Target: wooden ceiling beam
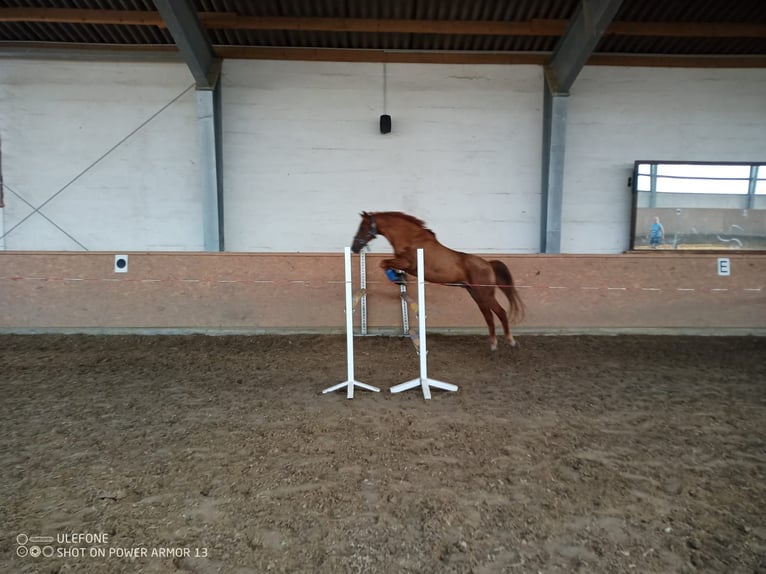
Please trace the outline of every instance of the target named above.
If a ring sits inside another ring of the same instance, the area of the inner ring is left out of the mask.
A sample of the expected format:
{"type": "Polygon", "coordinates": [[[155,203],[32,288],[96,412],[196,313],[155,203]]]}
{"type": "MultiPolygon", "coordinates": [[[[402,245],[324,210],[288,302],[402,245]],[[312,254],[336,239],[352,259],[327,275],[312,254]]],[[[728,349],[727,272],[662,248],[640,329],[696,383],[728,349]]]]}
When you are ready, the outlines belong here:
{"type": "Polygon", "coordinates": [[[202,19],[206,26],[212,29],[235,29],[258,30],[349,32],[374,33],[403,33],[448,35],[452,34],[465,35],[530,36],[557,36],[563,34],[567,24],[567,20],[548,20],[538,19],[517,22],[501,21],[410,20],[402,19],[319,18],[299,18],[239,16],[233,17],[216,15],[211,17],[204,16],[202,19]]]}
{"type": "Polygon", "coordinates": [[[0,22],[56,23],[75,24],[120,25],[137,26],[151,26],[166,27],[159,12],[153,11],[138,11],[116,10],[90,9],[27,8],[0,8],[0,22]]]}
{"type": "Polygon", "coordinates": [[[588,65],[594,66],[637,67],[691,68],[729,68],[733,69],[766,68],[766,56],[725,56],[691,55],[631,54],[619,54],[595,53],[588,59],[588,65]]]}
{"type": "Polygon", "coordinates": [[[225,59],[249,59],[340,62],[391,63],[415,63],[477,65],[543,65],[549,56],[546,52],[515,52],[511,53],[495,52],[431,51],[401,51],[297,48],[230,46],[216,46],[215,50],[218,56],[225,59]]]}
{"type": "MultiPolygon", "coordinates": [[[[241,16],[234,13],[200,12],[199,17],[205,28],[216,29],[351,32],[489,35],[556,36],[562,34],[568,21],[537,19],[519,22],[384,19],[267,17],[241,16]]],[[[60,23],[112,25],[142,25],[166,27],[159,12],[147,11],[37,8],[0,8],[0,22],[60,23]]]]}
{"type": "MultiPolygon", "coordinates": [[[[343,62],[432,63],[476,65],[488,64],[503,65],[543,65],[551,55],[547,52],[472,52],[359,50],[229,46],[213,46],[214,52],[219,58],[343,62]]],[[[30,58],[57,58],[70,60],[181,61],[175,45],[131,45],[79,44],[56,42],[8,42],[0,44],[0,60],[5,57],[30,58]]],[[[595,53],[588,59],[587,65],[610,66],[709,68],[766,68],[766,56],[728,56],[617,54],[595,53]]]]}
{"type": "Polygon", "coordinates": [[[732,38],[761,38],[766,37],[766,24],[714,23],[686,22],[682,23],[670,22],[635,22],[615,21],[607,29],[605,35],[628,36],[676,37],[732,38]]]}
{"type": "MultiPolygon", "coordinates": [[[[562,36],[569,21],[558,19],[533,19],[525,22],[386,19],[265,17],[243,16],[233,13],[200,12],[199,17],[205,28],[214,29],[308,31],[380,33],[398,33],[454,35],[529,36],[562,36]]],[[[30,8],[0,8],[0,22],[32,22],[165,27],[161,14],[153,11],[30,8]]],[[[766,38],[766,24],[678,22],[631,22],[619,21],[611,23],[605,35],[633,36],[730,38],[766,38]]]]}

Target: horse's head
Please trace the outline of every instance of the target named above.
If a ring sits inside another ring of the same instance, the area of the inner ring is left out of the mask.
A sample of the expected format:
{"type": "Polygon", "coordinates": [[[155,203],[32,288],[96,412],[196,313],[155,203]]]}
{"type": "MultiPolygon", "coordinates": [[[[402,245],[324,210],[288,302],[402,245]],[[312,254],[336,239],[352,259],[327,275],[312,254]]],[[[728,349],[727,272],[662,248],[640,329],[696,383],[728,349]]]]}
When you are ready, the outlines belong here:
{"type": "Polygon", "coordinates": [[[361,214],[362,220],[351,246],[352,253],[358,253],[373,239],[377,236],[378,232],[374,214],[363,212],[361,214]]]}

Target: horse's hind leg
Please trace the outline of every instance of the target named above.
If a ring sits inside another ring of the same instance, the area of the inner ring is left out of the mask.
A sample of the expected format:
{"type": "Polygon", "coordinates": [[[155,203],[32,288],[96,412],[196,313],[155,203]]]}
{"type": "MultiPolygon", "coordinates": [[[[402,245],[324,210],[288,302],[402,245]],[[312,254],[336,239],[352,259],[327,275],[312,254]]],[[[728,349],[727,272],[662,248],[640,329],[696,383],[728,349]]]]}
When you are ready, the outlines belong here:
{"type": "Polygon", "coordinates": [[[516,342],[511,333],[509,325],[509,321],[507,312],[497,299],[493,295],[491,309],[498,317],[500,319],[504,332],[505,338],[511,346],[516,346],[516,342]]]}
{"type": "Polygon", "coordinates": [[[492,351],[497,351],[497,339],[495,329],[494,317],[492,313],[492,305],[489,297],[494,298],[486,287],[467,287],[468,292],[477,304],[484,318],[488,328],[490,341],[490,347],[492,351]]]}

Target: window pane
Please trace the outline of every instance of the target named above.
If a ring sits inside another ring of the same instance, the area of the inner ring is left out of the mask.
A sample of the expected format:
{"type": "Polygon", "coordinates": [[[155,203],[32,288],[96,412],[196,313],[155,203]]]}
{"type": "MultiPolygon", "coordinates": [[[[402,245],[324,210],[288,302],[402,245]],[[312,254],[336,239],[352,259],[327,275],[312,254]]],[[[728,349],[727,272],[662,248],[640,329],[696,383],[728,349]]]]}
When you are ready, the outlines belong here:
{"type": "Polygon", "coordinates": [[[660,164],[658,168],[657,191],[661,193],[688,193],[711,194],[748,194],[750,171],[750,165],[699,165],[677,164],[660,164]]]}

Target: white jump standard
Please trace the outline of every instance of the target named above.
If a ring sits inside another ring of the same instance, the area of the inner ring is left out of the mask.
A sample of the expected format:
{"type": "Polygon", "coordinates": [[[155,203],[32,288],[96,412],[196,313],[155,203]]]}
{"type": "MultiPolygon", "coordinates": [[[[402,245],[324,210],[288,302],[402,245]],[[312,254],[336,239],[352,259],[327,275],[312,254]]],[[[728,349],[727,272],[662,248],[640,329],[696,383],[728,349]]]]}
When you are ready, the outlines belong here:
{"type": "Polygon", "coordinates": [[[354,393],[354,388],[358,386],[363,389],[375,392],[380,392],[379,388],[355,380],[354,367],[353,328],[353,315],[351,260],[351,252],[349,247],[346,247],[344,252],[345,260],[345,292],[346,306],[345,310],[346,316],[347,352],[347,380],[343,382],[323,390],[323,394],[336,391],[342,388],[347,388],[347,398],[352,400],[354,393]]]}
{"type": "Polygon", "coordinates": [[[458,391],[458,386],[448,383],[428,378],[427,373],[426,324],[424,266],[424,257],[423,248],[418,248],[417,253],[418,279],[418,329],[419,343],[420,377],[400,384],[390,388],[390,393],[397,393],[421,386],[425,400],[431,400],[431,395],[430,391],[431,387],[447,391],[458,391]]]}

